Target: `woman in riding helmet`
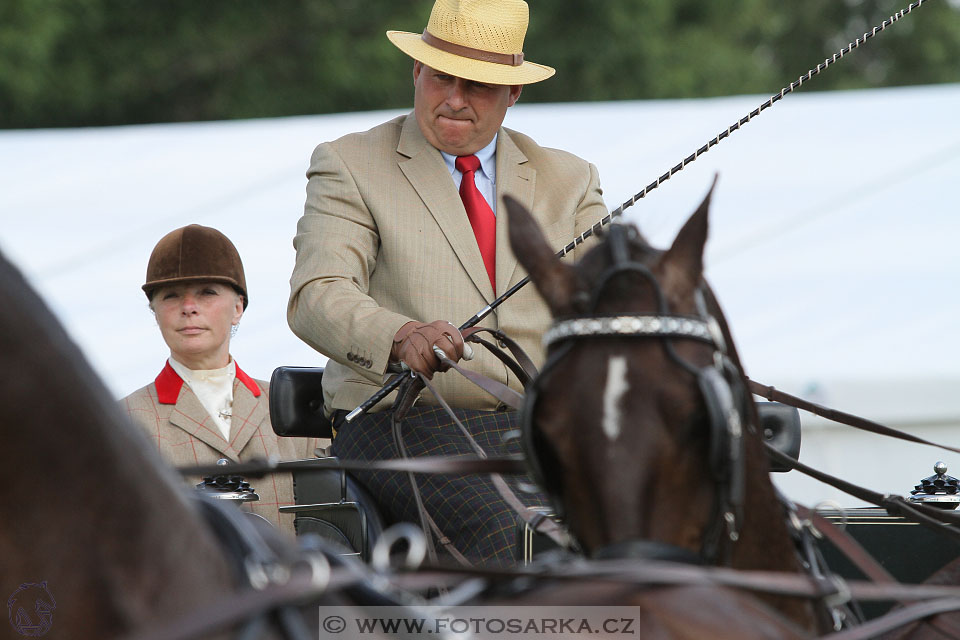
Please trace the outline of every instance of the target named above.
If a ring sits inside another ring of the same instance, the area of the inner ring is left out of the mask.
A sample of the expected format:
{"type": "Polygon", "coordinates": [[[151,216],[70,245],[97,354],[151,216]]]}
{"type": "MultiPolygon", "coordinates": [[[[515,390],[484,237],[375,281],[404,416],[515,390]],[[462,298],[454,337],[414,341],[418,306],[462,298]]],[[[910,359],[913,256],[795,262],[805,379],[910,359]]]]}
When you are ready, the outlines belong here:
{"type": "MultiPolygon", "coordinates": [[[[249,377],[230,354],[230,341],[249,301],[241,258],[232,242],[216,229],[194,224],[171,231],[158,242],[149,259],[144,289],[170,355],[155,380],[121,400],[132,421],[143,428],[164,459],[176,466],[213,464],[222,459],[238,462],[256,458],[298,459],[312,456],[317,443],[314,439],[279,437],[273,432],[268,411],[268,383],[249,377]]],[[[293,482],[290,474],[275,474],[252,482],[260,501],[244,502],[244,508],[261,516],[293,535],[293,514],[281,514],[277,507],[294,504],[293,482]]]]}

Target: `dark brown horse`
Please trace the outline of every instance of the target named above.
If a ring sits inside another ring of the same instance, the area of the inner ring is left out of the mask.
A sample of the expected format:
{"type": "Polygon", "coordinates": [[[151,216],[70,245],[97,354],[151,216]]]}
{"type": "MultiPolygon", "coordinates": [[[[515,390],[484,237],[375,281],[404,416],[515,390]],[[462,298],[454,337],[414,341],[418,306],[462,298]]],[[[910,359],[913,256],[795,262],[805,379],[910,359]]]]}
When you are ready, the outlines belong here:
{"type": "MultiPolygon", "coordinates": [[[[26,585],[43,585],[56,604],[48,614],[53,630],[84,637],[112,638],[161,622],[176,614],[207,604],[231,587],[231,572],[212,535],[176,485],[176,479],[148,449],[142,435],[129,426],[97,376],[47,308],[12,265],[0,256],[0,365],[3,375],[0,397],[4,413],[0,454],[0,482],[7,496],[0,503],[0,591],[6,597],[26,585]]],[[[33,625],[42,616],[34,611],[34,601],[23,600],[11,615],[13,625],[33,625]]]]}
{"type": "MultiPolygon", "coordinates": [[[[113,638],[155,633],[187,615],[202,615],[206,609],[242,593],[237,568],[225,550],[235,543],[215,535],[202,513],[221,511],[213,505],[202,510],[182,487],[182,481],[160,461],[141,433],[128,423],[91,367],[20,273],[0,254],[0,404],[4,412],[0,442],[0,485],[5,499],[0,500],[0,595],[7,599],[9,623],[7,635],[89,638],[113,638]]],[[[283,633],[288,637],[317,637],[301,622],[286,620],[283,633]]],[[[296,552],[275,541],[263,554],[280,553],[282,558],[292,557],[296,552]]],[[[271,615],[290,617],[291,609],[273,607],[271,615]]],[[[260,630],[280,629],[271,616],[260,630]]],[[[295,566],[297,579],[304,572],[295,566]]]]}
{"type": "MultiPolygon", "coordinates": [[[[702,277],[708,215],[709,196],[681,229],[669,251],[650,248],[634,227],[617,225],[574,267],[557,260],[534,220],[515,201],[507,201],[512,248],[551,310],[556,323],[547,336],[547,361],[527,400],[526,444],[540,478],[586,553],[599,557],[695,558],[702,562],[742,569],[800,573],[801,565],[785,523],[785,511],[772,486],[754,404],[746,389],[742,368],[721,310],[702,277]]],[[[640,595],[649,604],[655,626],[670,637],[775,637],[819,630],[813,606],[803,599],[776,597],[753,598],[732,591],[703,589],[687,594],[657,590],[640,595]],[[728,611],[744,612],[746,622],[735,626],[728,611]]]]}

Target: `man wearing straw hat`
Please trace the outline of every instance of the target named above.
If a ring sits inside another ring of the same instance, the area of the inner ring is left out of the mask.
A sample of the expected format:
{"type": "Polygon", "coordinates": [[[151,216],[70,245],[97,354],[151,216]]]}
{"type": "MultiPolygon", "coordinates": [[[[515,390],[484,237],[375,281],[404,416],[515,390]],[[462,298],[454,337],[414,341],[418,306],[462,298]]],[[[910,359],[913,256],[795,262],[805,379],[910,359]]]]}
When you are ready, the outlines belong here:
{"type": "MultiPolygon", "coordinates": [[[[329,358],[323,378],[324,403],[337,431],[332,450],[344,459],[376,459],[424,455],[474,454],[476,442],[492,456],[514,450],[515,443],[503,443],[503,435],[516,426],[516,415],[456,371],[447,371],[433,351],[438,346],[455,362],[464,357],[464,341],[456,327],[525,276],[508,244],[507,212],[500,198],[508,193],[533,212],[551,243],[559,249],[606,214],[595,166],[569,153],[542,147],[525,135],[501,126],[507,111],[518,99],[524,85],[550,78],[554,69],[525,60],[523,49],[529,9],[523,0],[436,0],[424,33],[386,32],[391,43],[413,58],[414,111],[369,130],[317,146],[309,166],[306,205],[294,241],[297,257],[292,279],[287,321],[299,337],[329,358]],[[368,414],[346,423],[342,417],[376,392],[388,377],[402,368],[424,373],[438,392],[458,413],[474,443],[447,417],[430,391],[422,393],[397,434],[392,432],[388,409],[395,398],[389,397],[368,414]]],[[[421,522],[452,556],[473,562],[509,564],[516,560],[517,515],[488,477],[415,476],[379,472],[358,474],[383,507],[387,519],[421,522]],[[426,505],[426,517],[415,506],[419,498],[426,505]]],[[[483,320],[482,326],[501,330],[518,342],[538,365],[543,359],[541,337],[551,321],[547,308],[532,287],[525,287],[483,320]]],[[[461,365],[523,392],[512,371],[484,349],[475,349],[475,356],[461,365]]],[[[539,495],[519,494],[532,507],[540,503],[539,495]]]]}

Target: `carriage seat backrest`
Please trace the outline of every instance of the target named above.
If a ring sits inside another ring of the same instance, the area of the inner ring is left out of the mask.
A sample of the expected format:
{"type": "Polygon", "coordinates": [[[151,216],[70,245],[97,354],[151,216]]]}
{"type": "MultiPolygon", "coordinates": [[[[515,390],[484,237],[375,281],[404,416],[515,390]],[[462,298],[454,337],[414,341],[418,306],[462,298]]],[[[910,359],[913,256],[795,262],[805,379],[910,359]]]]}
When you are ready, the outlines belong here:
{"type": "Polygon", "coordinates": [[[279,436],[332,438],[332,424],[324,414],[322,383],[323,367],[304,367],[282,366],[275,369],[271,377],[270,386],[269,411],[274,432],[279,436]]]}

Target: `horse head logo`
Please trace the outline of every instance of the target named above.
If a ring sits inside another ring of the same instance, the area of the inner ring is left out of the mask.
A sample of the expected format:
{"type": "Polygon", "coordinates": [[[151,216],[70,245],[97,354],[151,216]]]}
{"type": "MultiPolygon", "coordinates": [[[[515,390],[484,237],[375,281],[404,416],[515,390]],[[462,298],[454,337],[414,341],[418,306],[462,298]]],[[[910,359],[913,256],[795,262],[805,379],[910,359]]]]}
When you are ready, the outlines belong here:
{"type": "Polygon", "coordinates": [[[7,603],[8,607],[8,617],[12,626],[20,635],[30,637],[40,637],[47,633],[52,626],[53,612],[56,607],[56,602],[45,581],[40,583],[24,583],[10,596],[7,603]]]}

